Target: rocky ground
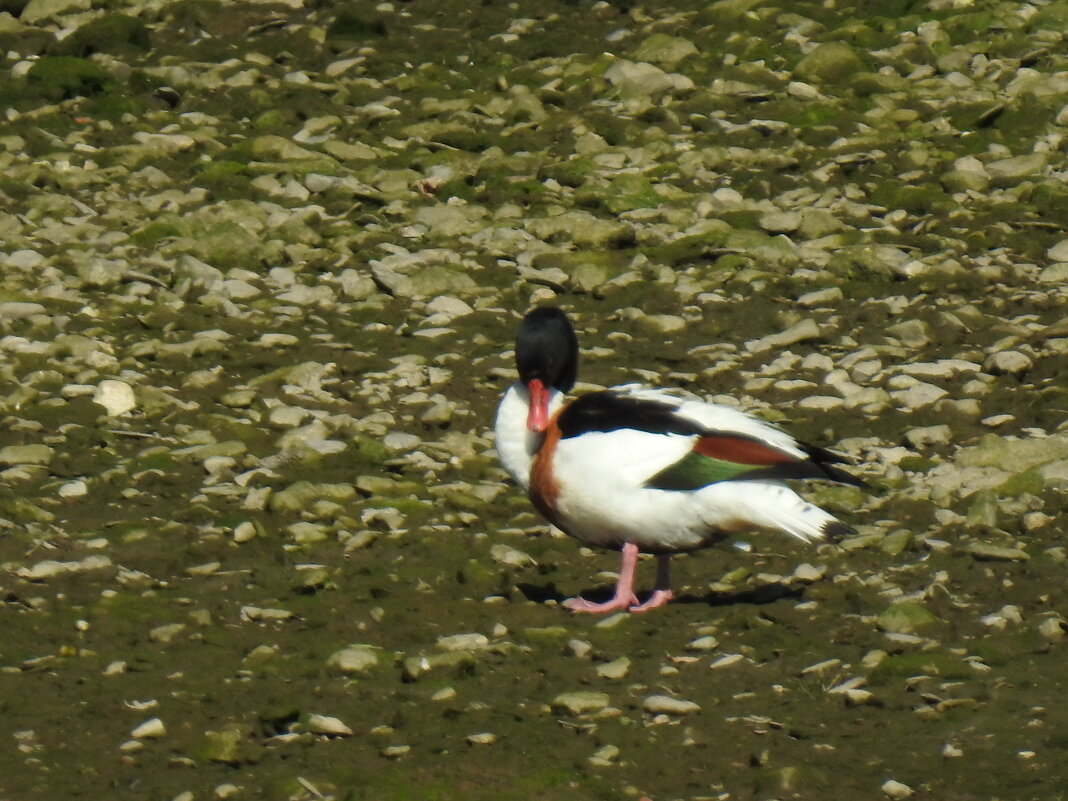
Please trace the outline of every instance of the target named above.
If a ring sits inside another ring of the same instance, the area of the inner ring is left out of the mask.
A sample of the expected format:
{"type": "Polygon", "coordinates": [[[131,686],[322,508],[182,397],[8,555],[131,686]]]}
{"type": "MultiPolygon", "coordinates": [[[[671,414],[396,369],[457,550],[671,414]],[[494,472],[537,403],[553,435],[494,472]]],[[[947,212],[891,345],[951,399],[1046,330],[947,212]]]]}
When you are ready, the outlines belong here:
{"type": "Polygon", "coordinates": [[[1063,799],[1068,780],[1065,508],[1068,459],[1068,2],[660,0],[646,2],[215,2],[211,0],[0,0],[0,533],[0,799],[592,799],[1063,799]],[[850,457],[873,490],[812,486],[803,491],[857,527],[859,535],[815,550],[760,532],[675,561],[682,600],[645,616],[574,617],[558,601],[608,592],[616,559],[551,533],[496,465],[490,428],[496,399],[513,376],[509,349],[519,313],[548,300],[569,309],[580,329],[587,386],[635,381],[684,388],[741,406],[850,457]]]}

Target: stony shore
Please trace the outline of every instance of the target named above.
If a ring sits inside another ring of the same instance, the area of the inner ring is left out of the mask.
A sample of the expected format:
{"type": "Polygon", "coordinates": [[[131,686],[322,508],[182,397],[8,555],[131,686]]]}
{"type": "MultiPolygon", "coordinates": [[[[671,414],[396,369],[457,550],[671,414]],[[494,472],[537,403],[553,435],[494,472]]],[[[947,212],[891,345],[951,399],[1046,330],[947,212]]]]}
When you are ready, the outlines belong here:
{"type": "Polygon", "coordinates": [[[1068,3],[949,0],[862,2],[407,2],[0,0],[0,800],[63,799],[553,799],[1058,799],[1068,783],[1066,680],[1068,410],[1068,3]],[[518,315],[541,301],[563,305],[576,320],[584,353],[580,389],[629,382],[680,387],[748,410],[849,457],[874,490],[813,486],[802,491],[859,529],[858,536],[814,550],[761,532],[676,560],[682,601],[645,616],[576,617],[558,606],[563,597],[607,590],[615,560],[550,531],[495,463],[491,430],[495,402],[514,374],[509,353],[518,315]]]}

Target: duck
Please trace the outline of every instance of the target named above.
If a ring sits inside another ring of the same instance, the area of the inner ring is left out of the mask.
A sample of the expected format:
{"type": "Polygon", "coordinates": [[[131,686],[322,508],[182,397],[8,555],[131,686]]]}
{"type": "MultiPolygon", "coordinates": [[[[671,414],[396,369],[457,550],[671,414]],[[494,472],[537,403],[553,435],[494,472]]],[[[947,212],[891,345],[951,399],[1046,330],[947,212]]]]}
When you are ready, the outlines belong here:
{"type": "Polygon", "coordinates": [[[849,462],[831,451],[800,442],[784,430],[730,406],[709,402],[683,391],[630,384],[586,393],[567,401],[578,377],[579,347],[575,330],[566,313],[556,306],[538,306],[524,316],[515,337],[515,362],[519,377],[502,395],[494,425],[496,448],[501,465],[547,521],[587,546],[621,551],[621,564],[613,597],[599,604],[578,596],[562,602],[567,609],[580,613],[645,612],[673,601],[669,565],[672,554],[701,550],[732,534],[757,529],[777,530],[807,543],[836,540],[856,530],[800,496],[786,481],[816,479],[866,488],[865,482],[838,466],[849,462]],[[656,556],[657,579],[650,596],[640,602],[635,592],[635,569],[642,553],[656,556]]]}

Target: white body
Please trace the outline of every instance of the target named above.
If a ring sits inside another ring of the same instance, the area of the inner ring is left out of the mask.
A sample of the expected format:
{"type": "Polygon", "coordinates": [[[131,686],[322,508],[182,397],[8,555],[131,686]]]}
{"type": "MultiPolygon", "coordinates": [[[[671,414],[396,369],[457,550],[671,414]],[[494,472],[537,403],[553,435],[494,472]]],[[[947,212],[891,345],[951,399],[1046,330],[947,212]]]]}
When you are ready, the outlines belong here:
{"type": "MultiPolygon", "coordinates": [[[[618,549],[627,541],[647,552],[664,553],[697,549],[731,532],[758,527],[778,529],[805,541],[823,539],[825,527],[836,519],[804,500],[782,482],[741,480],[720,482],[692,491],[650,489],[644,485],[649,478],[683,458],[694,447],[697,435],[659,434],[624,429],[607,432],[591,432],[559,441],[553,460],[552,473],[559,491],[555,501],[558,524],[569,534],[588,544],[618,549]]],[[[675,406],[678,414],[716,432],[741,434],[759,439],[780,450],[807,458],[794,439],[784,432],[735,409],[661,391],[630,385],[613,390],[675,406]]],[[[526,430],[526,389],[516,384],[503,397],[496,421],[497,450],[506,469],[524,489],[529,489],[531,467],[542,437],[526,430]]],[[[550,410],[552,414],[564,404],[557,392],[550,410]]]]}

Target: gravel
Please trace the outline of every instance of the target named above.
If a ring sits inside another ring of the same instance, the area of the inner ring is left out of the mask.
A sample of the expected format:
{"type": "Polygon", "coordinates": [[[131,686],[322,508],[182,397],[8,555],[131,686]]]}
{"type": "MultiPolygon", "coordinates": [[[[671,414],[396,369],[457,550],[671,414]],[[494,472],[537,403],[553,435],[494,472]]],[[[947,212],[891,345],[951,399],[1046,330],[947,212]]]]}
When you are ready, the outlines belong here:
{"type": "Polygon", "coordinates": [[[0,478],[0,585],[6,632],[0,655],[0,793],[19,799],[120,795],[136,798],[445,798],[752,797],[868,797],[1044,798],[1066,780],[1061,742],[1066,554],[1060,537],[1068,478],[1068,220],[1066,4],[920,2],[876,9],[798,2],[786,9],[745,0],[619,4],[193,3],[33,0],[0,6],[0,478]],[[636,381],[684,388],[745,409],[848,456],[874,488],[806,487],[804,493],[860,529],[857,536],[813,554],[756,533],[678,560],[680,602],[654,615],[578,621],[558,601],[609,587],[611,556],[581,549],[542,522],[497,466],[490,429],[495,402],[514,373],[510,350],[518,314],[542,301],[562,304],[576,320],[584,353],[580,389],[636,381]]]}

